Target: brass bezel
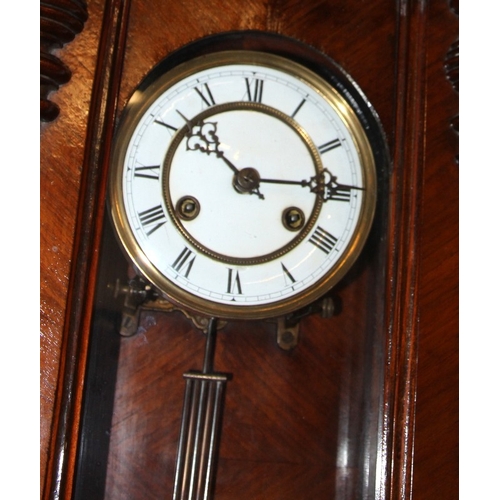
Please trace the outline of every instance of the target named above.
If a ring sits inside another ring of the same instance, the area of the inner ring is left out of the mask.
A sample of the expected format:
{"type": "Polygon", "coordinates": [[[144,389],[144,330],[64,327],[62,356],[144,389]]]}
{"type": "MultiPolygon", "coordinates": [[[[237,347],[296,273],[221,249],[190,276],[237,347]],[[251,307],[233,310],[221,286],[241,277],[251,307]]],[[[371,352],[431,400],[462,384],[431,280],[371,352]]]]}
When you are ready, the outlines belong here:
{"type": "Polygon", "coordinates": [[[161,75],[144,89],[140,89],[134,93],[125,109],[114,141],[109,180],[109,206],[114,227],[122,246],[139,272],[164,294],[166,298],[181,307],[203,315],[229,319],[261,319],[281,316],[304,307],[322,296],[343,278],[358,257],[366,241],[373,221],[376,203],[377,181],[375,162],[370,142],[356,113],[340,93],[320,76],[295,61],[267,52],[231,50],[212,53],[194,58],[181,64],[161,75]],[[152,103],[168,88],[183,79],[197,72],[217,66],[225,66],[232,64],[246,64],[266,67],[283,71],[315,88],[337,112],[351,135],[362,166],[364,193],[360,216],[352,238],[342,255],[326,275],[310,287],[292,296],[273,303],[257,305],[225,304],[198,297],[179,287],[163,275],[149,260],[135,239],[127,219],[123,199],[122,181],[124,160],[129,142],[139,121],[152,103]]]}

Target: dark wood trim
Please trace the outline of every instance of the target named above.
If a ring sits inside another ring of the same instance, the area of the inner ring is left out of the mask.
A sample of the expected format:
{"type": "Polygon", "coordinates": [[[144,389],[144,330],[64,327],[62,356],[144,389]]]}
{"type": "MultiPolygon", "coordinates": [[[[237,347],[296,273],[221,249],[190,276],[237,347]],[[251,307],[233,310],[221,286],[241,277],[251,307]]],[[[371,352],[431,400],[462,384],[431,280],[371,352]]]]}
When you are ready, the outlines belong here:
{"type": "Polygon", "coordinates": [[[418,283],[418,226],[424,155],[424,129],[422,125],[425,119],[425,36],[427,9],[427,0],[400,1],[397,82],[397,105],[394,120],[395,142],[391,188],[392,198],[390,219],[388,277],[386,304],[388,321],[387,330],[387,368],[384,394],[383,469],[386,476],[380,498],[404,500],[411,498],[413,443],[415,412],[417,354],[417,316],[418,306],[416,302],[418,283]]]}
{"type": "Polygon", "coordinates": [[[51,450],[43,495],[43,499],[69,499],[72,495],[83,393],[83,383],[86,369],[91,317],[95,288],[96,274],[105,207],[105,197],[108,159],[115,121],[120,78],[124,57],[130,1],[110,0],[106,4],[91,102],[76,225],[75,239],[62,344],[60,368],[54,411],[54,420],[52,425],[51,450]]]}

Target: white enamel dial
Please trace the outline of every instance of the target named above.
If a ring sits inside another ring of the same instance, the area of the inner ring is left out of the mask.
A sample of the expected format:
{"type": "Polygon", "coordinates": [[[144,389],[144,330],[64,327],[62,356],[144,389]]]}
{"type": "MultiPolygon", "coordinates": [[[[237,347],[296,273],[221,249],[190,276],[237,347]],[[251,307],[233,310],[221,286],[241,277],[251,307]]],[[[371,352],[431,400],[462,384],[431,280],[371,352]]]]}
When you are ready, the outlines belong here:
{"type": "Polygon", "coordinates": [[[162,76],[149,87],[133,96],[117,135],[111,174],[111,212],[120,239],[137,268],[170,299],[198,312],[225,317],[255,318],[281,314],[299,308],[322,294],[341,278],[359,254],[371,224],[375,203],[375,177],[373,157],[367,140],[356,116],[337,92],[313,73],[288,60],[268,54],[249,52],[222,52],[191,61],[162,76]]]}

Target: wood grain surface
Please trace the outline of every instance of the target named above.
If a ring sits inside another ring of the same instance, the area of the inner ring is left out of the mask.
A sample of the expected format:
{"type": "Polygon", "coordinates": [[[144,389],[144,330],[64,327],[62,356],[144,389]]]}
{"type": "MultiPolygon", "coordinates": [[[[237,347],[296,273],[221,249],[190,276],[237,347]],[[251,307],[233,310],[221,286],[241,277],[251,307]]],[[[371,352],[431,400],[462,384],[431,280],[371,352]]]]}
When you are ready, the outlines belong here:
{"type": "MultiPolygon", "coordinates": [[[[449,2],[455,7],[452,11],[446,2],[433,2],[429,14],[433,23],[428,27],[428,61],[427,70],[428,90],[427,138],[420,222],[421,226],[421,259],[419,300],[420,304],[419,349],[417,378],[418,386],[415,425],[414,498],[437,498],[458,499],[458,433],[459,429],[458,412],[458,198],[459,169],[458,160],[458,87],[454,84],[446,67],[448,50],[455,46],[458,53],[458,2],[449,2]]],[[[454,60],[453,78],[458,79],[458,60],[454,60]]]]}
{"type": "Polygon", "coordinates": [[[97,3],[92,6],[91,14],[84,31],[69,44],[55,52],[73,69],[71,84],[62,86],[51,98],[62,110],[56,121],[41,124],[40,165],[40,319],[41,332],[40,337],[41,402],[40,421],[41,457],[40,461],[41,483],[43,485],[46,472],[57,382],[60,370],[62,338],[75,229],[87,122],[98,42],[101,28],[102,6],[97,3]]]}
{"type": "MultiPolygon", "coordinates": [[[[73,77],[52,97],[62,111],[55,122],[41,126],[41,486],[44,498],[72,498],[72,484],[82,484],[79,470],[86,416],[81,403],[88,401],[90,382],[85,377],[107,359],[93,355],[97,346],[88,340],[97,323],[103,332],[110,328],[109,317],[91,322],[92,307],[84,301],[80,318],[85,334],[68,327],[75,304],[85,283],[95,284],[101,232],[92,225],[85,232],[93,242],[87,251],[88,270],[81,268],[82,227],[96,215],[102,221],[103,187],[85,176],[90,164],[102,162],[90,153],[89,133],[102,138],[103,115],[111,117],[115,104],[118,114],[141,79],[164,55],[197,38],[222,31],[250,29],[278,32],[304,41],[327,53],[345,68],[360,85],[379,114],[387,136],[393,168],[388,184],[391,190],[366,253],[335,293],[342,299],[342,313],[328,320],[315,316],[302,320],[299,346],[289,353],[276,346],[275,325],[269,322],[230,323],[219,333],[215,369],[234,374],[228,385],[218,472],[217,498],[329,498],[347,499],[372,498],[411,498],[439,498],[445,500],[458,498],[457,316],[458,194],[457,135],[450,126],[458,112],[456,91],[446,76],[445,57],[458,35],[457,18],[446,2],[362,2],[333,0],[248,2],[243,9],[232,1],[212,0],[199,8],[184,3],[132,0],[123,71],[115,101],[105,111],[92,110],[90,100],[97,67],[108,55],[98,55],[99,40],[116,45],[112,32],[116,18],[102,26],[108,8],[103,0],[90,3],[84,31],[57,54],[73,70],[73,77]],[[64,441],[69,447],[63,457],[57,445],[63,407],[70,408],[64,441]],[[383,475],[366,474],[379,451],[383,475]],[[56,462],[64,465],[64,484],[53,485],[56,462]],[[90,182],[96,190],[87,213],[82,206],[90,182]],[[64,392],[68,366],[72,367],[72,390],[64,392]]],[[[201,366],[204,337],[182,314],[149,312],[142,315],[140,332],[135,336],[107,344],[108,370],[103,370],[100,388],[113,386],[113,405],[99,407],[109,421],[107,468],[95,487],[104,498],[155,499],[170,492],[184,386],[182,372],[201,366]]],[[[120,75],[102,74],[107,85],[120,75]]],[[[86,491],[74,493],[91,499],[86,491]]]]}

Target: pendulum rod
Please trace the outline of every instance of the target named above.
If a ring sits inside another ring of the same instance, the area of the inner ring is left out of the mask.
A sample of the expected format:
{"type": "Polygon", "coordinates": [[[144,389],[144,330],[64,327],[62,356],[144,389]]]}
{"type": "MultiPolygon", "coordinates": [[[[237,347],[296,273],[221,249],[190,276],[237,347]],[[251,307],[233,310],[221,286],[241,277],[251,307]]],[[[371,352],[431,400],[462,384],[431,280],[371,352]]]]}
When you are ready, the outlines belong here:
{"type": "Polygon", "coordinates": [[[211,500],[213,496],[216,469],[226,383],[231,375],[214,372],[214,358],[217,327],[217,318],[212,318],[209,323],[206,341],[204,362],[202,371],[190,371],[184,374],[186,382],[174,484],[173,500],[211,500]]]}

